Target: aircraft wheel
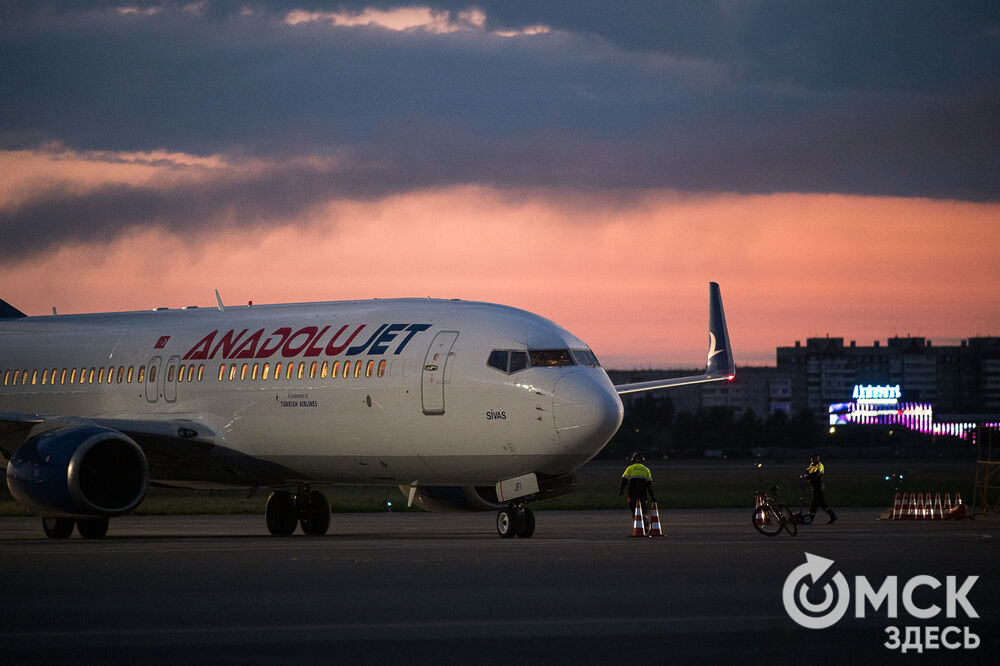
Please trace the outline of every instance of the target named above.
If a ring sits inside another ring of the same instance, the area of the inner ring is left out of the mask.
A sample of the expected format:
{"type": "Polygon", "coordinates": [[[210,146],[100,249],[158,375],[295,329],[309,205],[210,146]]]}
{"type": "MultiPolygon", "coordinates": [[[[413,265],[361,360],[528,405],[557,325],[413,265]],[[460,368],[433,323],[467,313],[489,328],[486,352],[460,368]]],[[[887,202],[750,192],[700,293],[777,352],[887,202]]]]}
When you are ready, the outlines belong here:
{"type": "Polygon", "coordinates": [[[301,516],[299,521],[305,534],[310,535],[325,535],[328,529],[331,517],[331,507],[327,497],[322,491],[309,491],[306,495],[306,500],[301,508],[301,516]]]}
{"type": "Polygon", "coordinates": [[[515,512],[509,508],[504,508],[499,511],[496,518],[496,525],[499,536],[503,538],[511,538],[515,536],[515,512]]]}
{"type": "Polygon", "coordinates": [[[71,518],[42,518],[43,530],[46,536],[51,539],[64,539],[69,538],[73,531],[76,521],[71,518]]]}
{"type": "Polygon", "coordinates": [[[266,504],[265,515],[269,534],[282,536],[294,534],[298,521],[294,497],[289,491],[276,491],[271,493],[266,504]]]}
{"type": "Polygon", "coordinates": [[[83,519],[77,521],[77,528],[81,536],[86,539],[99,539],[105,537],[107,533],[109,525],[109,520],[106,516],[101,518],[83,519]]]}
{"type": "Polygon", "coordinates": [[[521,538],[530,538],[533,534],[535,530],[535,517],[533,511],[525,507],[516,512],[517,519],[516,526],[516,535],[521,538]]]}

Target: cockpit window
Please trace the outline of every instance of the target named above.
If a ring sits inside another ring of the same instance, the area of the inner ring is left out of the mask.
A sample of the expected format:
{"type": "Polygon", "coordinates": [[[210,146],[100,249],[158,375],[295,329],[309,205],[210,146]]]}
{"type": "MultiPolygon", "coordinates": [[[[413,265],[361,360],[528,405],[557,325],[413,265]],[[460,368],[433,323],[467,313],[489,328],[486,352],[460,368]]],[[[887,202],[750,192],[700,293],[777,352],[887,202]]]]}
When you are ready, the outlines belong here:
{"type": "Polygon", "coordinates": [[[522,351],[518,350],[494,350],[490,352],[487,361],[488,366],[506,374],[513,374],[530,367],[553,367],[579,365],[584,366],[600,367],[595,355],[589,350],[547,349],[522,351]]]}
{"type": "Polygon", "coordinates": [[[525,369],[529,367],[528,356],[527,352],[523,351],[512,351],[510,354],[510,362],[509,373],[512,374],[525,369]]]}
{"type": "Polygon", "coordinates": [[[600,364],[595,354],[590,349],[575,349],[571,351],[577,365],[583,366],[600,367],[600,364]]]}
{"type": "Polygon", "coordinates": [[[546,350],[529,350],[530,362],[533,367],[547,367],[573,365],[574,361],[568,349],[550,349],[546,350]]]}
{"type": "Polygon", "coordinates": [[[529,367],[528,353],[524,351],[492,350],[487,361],[487,365],[506,374],[513,374],[529,367]]]}
{"type": "Polygon", "coordinates": [[[505,350],[493,350],[488,357],[487,365],[500,371],[508,374],[508,369],[510,352],[505,350]]]}

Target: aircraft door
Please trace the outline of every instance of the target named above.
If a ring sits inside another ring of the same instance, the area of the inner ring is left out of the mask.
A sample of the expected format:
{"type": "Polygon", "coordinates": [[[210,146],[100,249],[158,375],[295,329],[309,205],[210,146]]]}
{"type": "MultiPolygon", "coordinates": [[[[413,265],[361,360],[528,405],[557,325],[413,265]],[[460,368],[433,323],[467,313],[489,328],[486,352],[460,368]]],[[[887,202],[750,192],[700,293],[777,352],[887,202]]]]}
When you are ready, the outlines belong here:
{"type": "Polygon", "coordinates": [[[152,357],[148,363],[146,375],[146,384],[145,388],[147,401],[152,402],[157,402],[159,394],[158,385],[160,372],[159,372],[162,361],[162,357],[152,357]]]}
{"type": "Polygon", "coordinates": [[[423,413],[428,414],[443,414],[445,410],[445,390],[447,365],[452,354],[451,349],[459,334],[457,331],[441,331],[434,338],[426,355],[422,373],[422,397],[423,413]]]}
{"type": "Polygon", "coordinates": [[[163,377],[164,387],[163,395],[166,401],[171,402],[175,402],[177,398],[177,379],[178,367],[180,359],[177,355],[168,359],[163,377]]]}

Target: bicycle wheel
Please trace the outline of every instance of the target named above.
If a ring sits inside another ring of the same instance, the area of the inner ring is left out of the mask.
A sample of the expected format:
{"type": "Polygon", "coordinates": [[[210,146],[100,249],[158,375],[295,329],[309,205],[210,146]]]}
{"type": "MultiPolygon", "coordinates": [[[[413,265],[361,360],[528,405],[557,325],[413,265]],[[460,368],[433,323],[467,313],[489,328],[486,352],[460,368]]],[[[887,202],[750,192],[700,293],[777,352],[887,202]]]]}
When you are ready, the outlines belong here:
{"type": "Polygon", "coordinates": [[[791,511],[788,507],[782,506],[780,509],[783,520],[783,525],[788,534],[793,537],[797,535],[797,525],[791,511]]]}
{"type": "Polygon", "coordinates": [[[756,530],[765,536],[774,537],[782,530],[781,516],[770,503],[765,503],[758,506],[753,510],[752,521],[756,530]]]}

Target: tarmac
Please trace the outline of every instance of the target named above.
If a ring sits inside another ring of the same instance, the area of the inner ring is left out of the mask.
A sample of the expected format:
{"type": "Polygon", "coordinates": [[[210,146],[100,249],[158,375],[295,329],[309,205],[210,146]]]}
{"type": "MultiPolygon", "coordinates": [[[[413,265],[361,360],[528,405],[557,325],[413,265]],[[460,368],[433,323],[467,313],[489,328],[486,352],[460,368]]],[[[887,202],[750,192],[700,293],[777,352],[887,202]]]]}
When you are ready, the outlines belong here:
{"type": "Polygon", "coordinates": [[[1000,647],[1000,516],[960,521],[878,521],[880,509],[843,509],[836,523],[800,526],[798,536],[757,534],[747,510],[660,510],[664,538],[632,537],[632,516],[625,511],[538,511],[536,533],[531,539],[500,539],[491,513],[451,514],[395,513],[334,515],[327,536],[267,536],[263,516],[132,516],[114,519],[105,540],[45,540],[38,518],[0,518],[0,657],[7,663],[279,664],[294,663],[699,663],[784,663],[915,662],[994,663],[1000,647]],[[792,619],[783,602],[783,586],[806,561],[806,552],[834,561],[812,589],[800,581],[798,589],[807,604],[820,609],[840,589],[834,571],[849,585],[850,603],[842,618],[827,629],[807,629],[792,619]],[[910,606],[941,611],[929,620],[910,616],[901,598],[896,619],[887,616],[888,603],[857,618],[854,589],[859,576],[877,589],[888,576],[897,576],[899,597],[906,582],[918,576],[933,576],[941,586],[917,585],[910,606]],[[889,627],[898,627],[901,642],[907,627],[953,627],[979,636],[977,648],[928,647],[923,654],[887,648],[889,627]],[[958,603],[956,618],[945,617],[947,576],[960,587],[969,576],[979,576],[965,594],[975,618],[958,603]]]}

